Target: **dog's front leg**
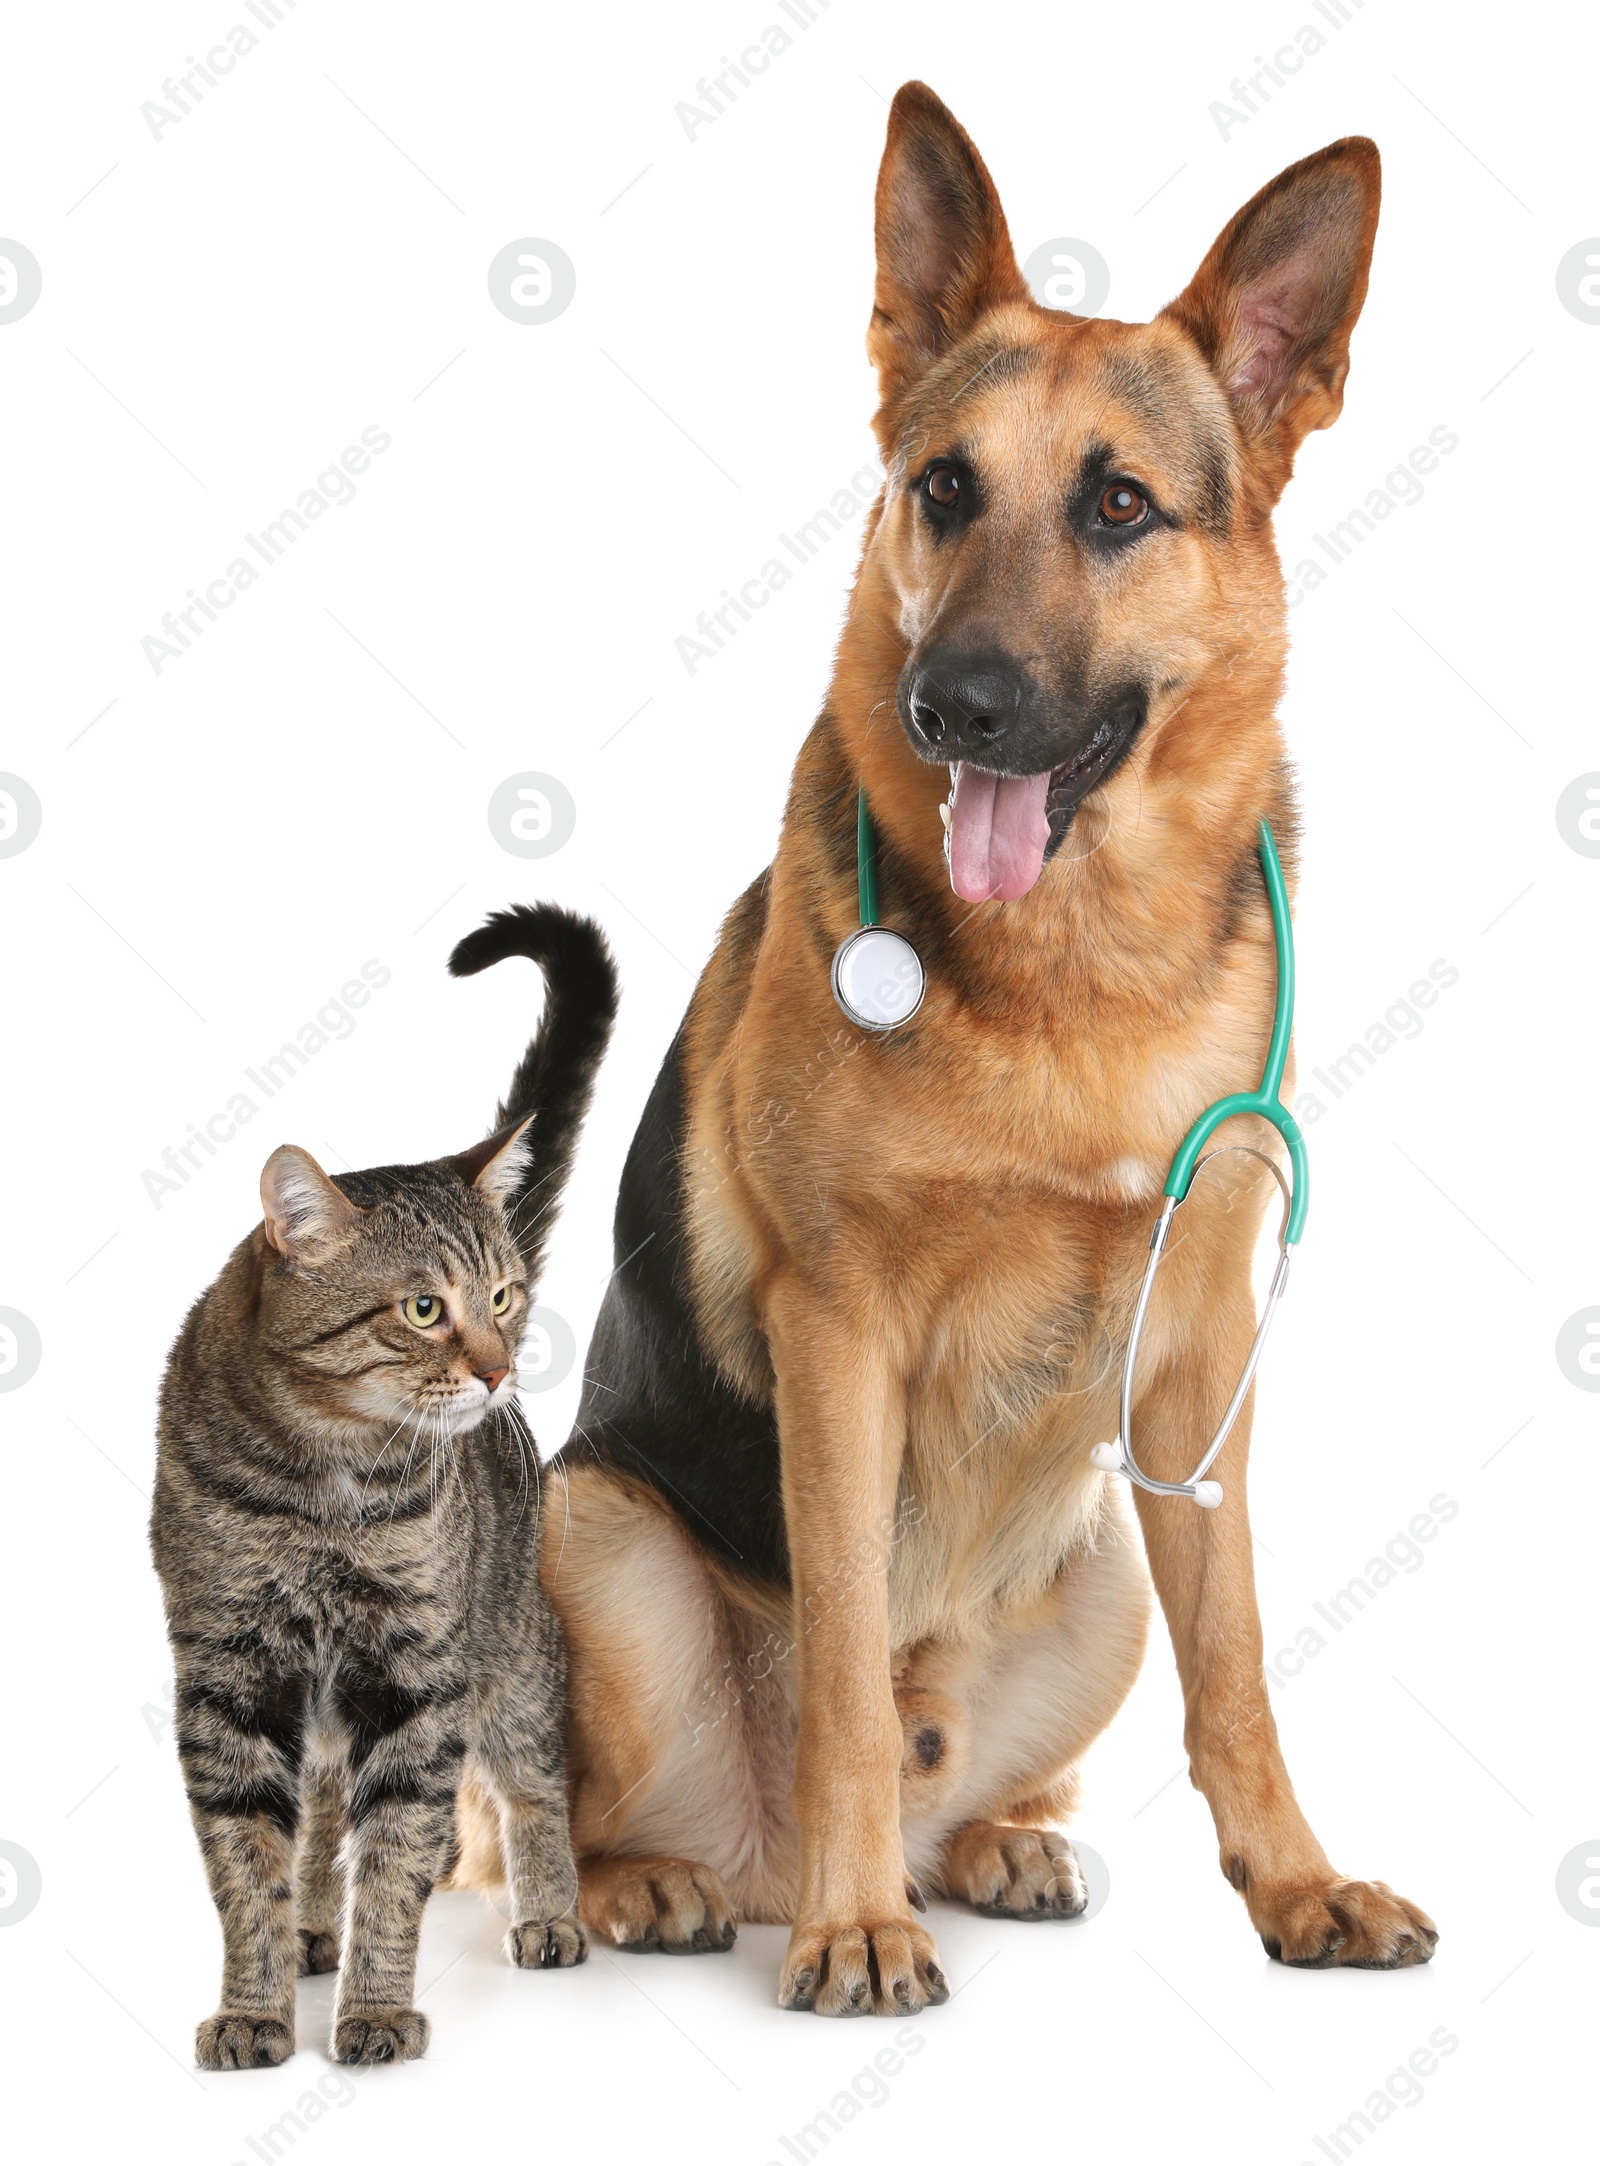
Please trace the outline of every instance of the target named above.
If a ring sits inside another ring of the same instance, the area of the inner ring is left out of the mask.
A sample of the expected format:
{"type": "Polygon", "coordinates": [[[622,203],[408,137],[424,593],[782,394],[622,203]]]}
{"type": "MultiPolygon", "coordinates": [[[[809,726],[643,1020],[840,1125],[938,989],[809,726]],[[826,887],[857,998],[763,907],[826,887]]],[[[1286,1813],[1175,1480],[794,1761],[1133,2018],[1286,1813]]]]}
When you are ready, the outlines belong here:
{"type": "Polygon", "coordinates": [[[831,2015],[912,2013],[949,1995],[932,1938],[916,1921],[909,1906],[900,1825],[899,1777],[903,1740],[891,1685],[887,1573],[903,1435],[903,1391],[884,1353],[863,1328],[863,1305],[849,1315],[793,1281],[769,1291],[765,1318],[775,1369],[784,1502],[794,1602],[798,1703],[794,1798],[800,1846],[799,1895],[779,1992],[781,2006],[831,2015]]]}
{"type": "MultiPolygon", "coordinates": [[[[1185,1739],[1193,1782],[1212,1807],[1223,1872],[1242,1895],[1269,1955],[1296,1966],[1393,1968],[1427,1961],[1438,1937],[1427,1915],[1381,1883],[1347,1880],[1335,1872],[1300,1808],[1283,1761],[1265,1682],[1245,1483],[1253,1392],[1214,1471],[1225,1492],[1220,1507],[1205,1510],[1186,1498],[1135,1492],[1152,1574],[1170,1628],[1185,1698],[1185,1739]]],[[[1206,1446],[1216,1409],[1200,1398],[1180,1352],[1142,1387],[1134,1408],[1137,1447],[1144,1470],[1160,1479],[1184,1480],[1206,1446]]],[[[1252,1335],[1253,1319],[1241,1301],[1235,1314],[1210,1321],[1220,1341],[1217,1374],[1236,1374],[1252,1335]]]]}

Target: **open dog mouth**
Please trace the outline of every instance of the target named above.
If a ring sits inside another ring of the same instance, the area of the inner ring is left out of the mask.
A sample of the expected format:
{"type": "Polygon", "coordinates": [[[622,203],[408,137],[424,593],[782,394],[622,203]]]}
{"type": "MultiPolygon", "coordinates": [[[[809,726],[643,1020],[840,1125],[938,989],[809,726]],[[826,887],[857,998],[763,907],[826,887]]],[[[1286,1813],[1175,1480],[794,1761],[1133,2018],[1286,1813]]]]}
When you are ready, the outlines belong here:
{"type": "Polygon", "coordinates": [[[1067,761],[1050,770],[1024,777],[999,774],[963,762],[952,765],[952,792],[946,820],[946,850],[953,890],[967,902],[1016,900],[1034,886],[1044,866],[1061,843],[1081,802],[1105,780],[1132,740],[1136,728],[1126,718],[1103,720],[1087,743],[1067,761]]]}

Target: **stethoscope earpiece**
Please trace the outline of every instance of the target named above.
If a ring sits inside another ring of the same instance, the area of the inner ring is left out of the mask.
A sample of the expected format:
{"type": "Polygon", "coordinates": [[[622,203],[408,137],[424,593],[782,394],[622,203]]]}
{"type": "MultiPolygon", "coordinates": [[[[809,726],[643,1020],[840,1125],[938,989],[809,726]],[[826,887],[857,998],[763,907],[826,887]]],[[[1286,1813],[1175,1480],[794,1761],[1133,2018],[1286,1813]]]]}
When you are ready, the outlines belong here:
{"type": "MultiPolygon", "coordinates": [[[[1124,1453],[1119,1442],[1095,1445],[1090,1452],[1091,1464],[1104,1473],[1122,1475],[1137,1481],[1141,1478],[1124,1453]]],[[[1207,1478],[1188,1483],[1172,1485],[1169,1493],[1188,1495],[1197,1505],[1213,1510],[1222,1503],[1224,1493],[1220,1484],[1207,1478]]]]}

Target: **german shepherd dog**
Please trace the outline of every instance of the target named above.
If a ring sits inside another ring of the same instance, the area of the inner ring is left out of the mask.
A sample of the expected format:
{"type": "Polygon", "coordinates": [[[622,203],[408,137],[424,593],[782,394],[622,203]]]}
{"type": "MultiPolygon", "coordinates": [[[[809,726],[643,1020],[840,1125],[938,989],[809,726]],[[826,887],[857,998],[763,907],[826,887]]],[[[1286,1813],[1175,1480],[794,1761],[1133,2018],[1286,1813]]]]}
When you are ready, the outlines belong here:
{"type": "MultiPolygon", "coordinates": [[[[1169,1159],[1198,1111],[1260,1075],[1275,1001],[1274,950],[1256,833],[1270,819],[1293,877],[1296,815],[1279,723],[1286,617],[1270,518],[1304,434],[1337,418],[1378,215],[1379,157],[1369,140],[1345,139],[1287,169],[1232,218],[1183,294],[1146,326],[1078,318],[1030,299],[986,165],[942,102],[913,82],[894,99],[876,197],[877,288],[868,338],[886,483],[871,516],[826,705],[800,752],[774,862],[734,906],[645,1110],[621,1183],[612,1279],[545,1538],[544,1572],[571,1650],[573,1823],[586,1924],[624,1947],[724,1948],[739,1918],[793,1924],[778,1999],[821,2014],[910,2013],[948,1996],[932,1937],[917,1917],[924,1887],[1005,1918],[1068,1918],[1086,1904],[1081,1869],[1062,1834],[1080,1758],[1135,1682],[1150,1600],[1121,1485],[1092,1468],[1091,1447],[1116,1435],[1120,1358],[1169,1159]],[[927,967],[926,1003],[905,1028],[871,1036],[843,1023],[830,990],[830,958],[857,923],[857,787],[877,823],[881,920],[912,939],[927,967]]],[[[1223,1867],[1271,1956],[1299,1966],[1403,1967],[1428,1960],[1438,1937],[1425,1914],[1384,1885],[1336,1873],[1303,1815],[1283,1764],[1265,1687],[1246,1498],[1248,1405],[1220,1459],[1221,1508],[1136,1493],[1145,1553],[1178,1656],[1191,1778],[1212,1807],[1223,1867]]],[[[1255,1331],[1250,1262],[1272,1179],[1250,1158],[1245,1176],[1199,1180],[1151,1313],[1134,1402],[1146,1470],[1181,1480],[1208,1441],[1255,1331]]],[[[1222,1138],[1276,1147],[1253,1117],[1222,1138]]]]}

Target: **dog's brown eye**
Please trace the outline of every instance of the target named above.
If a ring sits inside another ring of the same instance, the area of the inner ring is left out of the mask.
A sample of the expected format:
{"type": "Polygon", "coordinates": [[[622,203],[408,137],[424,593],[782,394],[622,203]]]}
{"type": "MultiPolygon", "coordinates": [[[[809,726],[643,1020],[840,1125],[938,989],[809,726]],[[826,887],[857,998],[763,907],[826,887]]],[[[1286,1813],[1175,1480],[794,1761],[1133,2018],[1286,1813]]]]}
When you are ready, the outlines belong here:
{"type": "Polygon", "coordinates": [[[955,469],[947,465],[938,465],[931,469],[926,477],[924,487],[932,501],[942,507],[949,507],[955,504],[960,494],[960,480],[955,469]]]}
{"type": "Polygon", "coordinates": [[[1118,484],[1108,488],[1099,501],[1099,515],[1106,523],[1116,526],[1125,527],[1137,524],[1147,516],[1148,502],[1139,492],[1125,485],[1118,484]]]}

